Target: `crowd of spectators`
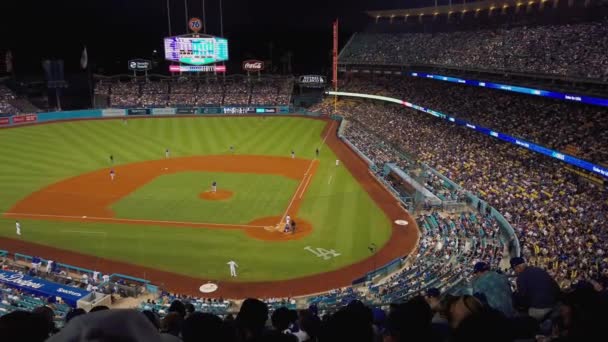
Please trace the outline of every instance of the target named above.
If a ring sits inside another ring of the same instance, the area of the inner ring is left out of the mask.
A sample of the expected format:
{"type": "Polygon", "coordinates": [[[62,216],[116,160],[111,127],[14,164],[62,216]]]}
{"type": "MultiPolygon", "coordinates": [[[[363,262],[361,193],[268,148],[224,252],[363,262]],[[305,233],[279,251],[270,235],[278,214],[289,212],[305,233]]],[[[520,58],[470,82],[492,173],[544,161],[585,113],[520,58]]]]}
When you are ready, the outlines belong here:
{"type": "MultiPolygon", "coordinates": [[[[547,269],[563,288],[582,280],[595,279],[608,274],[608,257],[605,250],[608,243],[608,234],[604,228],[608,211],[608,193],[603,185],[596,184],[566,170],[561,163],[485,136],[428,115],[396,105],[381,105],[373,103],[360,103],[339,109],[350,120],[345,133],[347,138],[367,155],[385,154],[381,149],[389,143],[406,151],[418,160],[429,165],[487,202],[504,215],[514,228],[522,246],[522,254],[533,264],[547,269]],[[360,124],[365,127],[365,134],[361,134],[360,124]]],[[[396,160],[395,155],[386,155],[379,162],[396,160]]]]}
{"type": "Polygon", "coordinates": [[[0,85],[0,113],[5,114],[12,114],[17,113],[18,109],[13,106],[10,102],[16,98],[15,94],[7,87],[4,85],[0,85]]]}
{"type": "Polygon", "coordinates": [[[366,342],[387,341],[430,341],[434,342],[485,341],[599,341],[604,335],[608,294],[605,283],[581,283],[568,291],[560,292],[552,278],[543,270],[526,264],[522,258],[515,258],[510,261],[516,275],[517,291],[512,293],[506,276],[482,261],[474,265],[474,295],[447,295],[436,288],[429,288],[405,301],[374,307],[354,299],[332,312],[320,313],[319,308],[314,304],[305,309],[296,310],[281,306],[271,311],[267,303],[250,297],[242,303],[236,315],[228,314],[223,317],[210,313],[199,312],[192,304],[177,300],[172,301],[164,318],[152,311],[109,309],[104,306],[95,307],[88,313],[81,309],[73,309],[66,314],[63,327],[60,331],[53,321],[54,310],[48,306],[42,306],[31,311],[15,311],[0,318],[0,336],[8,340],[39,341],[182,341],[186,342],[205,341],[239,342],[258,341],[362,341],[366,342]]]}
{"type": "Polygon", "coordinates": [[[604,107],[587,105],[513,93],[504,91],[487,89],[432,80],[397,76],[376,76],[372,77],[353,77],[341,87],[342,91],[361,92],[398,98],[493,130],[511,135],[594,162],[608,163],[608,116],[604,107]]]}
{"type": "Polygon", "coordinates": [[[523,26],[508,28],[450,32],[428,33],[358,33],[342,52],[340,58],[340,63],[410,65],[435,65],[458,68],[468,68],[492,70],[505,70],[526,73],[537,73],[605,80],[608,80],[608,56],[605,52],[608,48],[608,23],[604,21],[590,22],[567,25],[523,26]]]}
{"type": "Polygon", "coordinates": [[[96,83],[95,94],[109,96],[110,107],[131,107],[142,106],[149,107],[182,106],[258,105],[288,105],[291,100],[291,95],[293,88],[293,80],[288,78],[254,78],[250,79],[238,77],[224,80],[218,80],[212,79],[199,82],[192,80],[184,80],[180,79],[172,81],[163,80],[159,81],[137,82],[113,82],[106,80],[102,80],[96,83]]]}

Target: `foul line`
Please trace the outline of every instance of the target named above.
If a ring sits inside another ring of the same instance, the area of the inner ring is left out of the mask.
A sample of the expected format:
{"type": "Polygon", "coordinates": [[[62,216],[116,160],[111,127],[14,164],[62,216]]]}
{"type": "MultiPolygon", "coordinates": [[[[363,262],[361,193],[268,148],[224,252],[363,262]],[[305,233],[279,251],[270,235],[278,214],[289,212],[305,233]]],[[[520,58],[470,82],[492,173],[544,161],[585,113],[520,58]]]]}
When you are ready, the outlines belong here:
{"type": "MultiPolygon", "coordinates": [[[[299,192],[302,185],[306,179],[312,166],[316,159],[312,159],[302,179],[288,205],[287,208],[282,216],[280,221],[279,223],[280,225],[288,214],[289,210],[293,204],[294,201],[298,195],[299,192]]],[[[332,120],[331,122],[319,148],[320,151],[322,147],[325,143],[327,138],[331,132],[331,128],[332,128],[334,123],[332,120]]],[[[302,196],[301,194],[299,198],[303,197],[302,196]]],[[[309,181],[311,177],[308,177],[309,181]]]]}
{"type": "Polygon", "coordinates": [[[308,177],[307,181],[301,191],[300,194],[299,198],[301,199],[304,194],[306,191],[308,185],[312,177],[312,175],[308,175],[308,177]]]}
{"type": "Polygon", "coordinates": [[[136,219],[118,218],[98,217],[86,216],[64,215],[41,214],[19,213],[12,213],[8,212],[3,214],[7,216],[51,218],[64,219],[70,219],[82,221],[105,221],[117,223],[135,223],[152,225],[155,224],[170,224],[200,227],[223,227],[246,228],[263,228],[266,226],[253,225],[231,224],[208,223],[177,221],[154,220],[136,219]]]}

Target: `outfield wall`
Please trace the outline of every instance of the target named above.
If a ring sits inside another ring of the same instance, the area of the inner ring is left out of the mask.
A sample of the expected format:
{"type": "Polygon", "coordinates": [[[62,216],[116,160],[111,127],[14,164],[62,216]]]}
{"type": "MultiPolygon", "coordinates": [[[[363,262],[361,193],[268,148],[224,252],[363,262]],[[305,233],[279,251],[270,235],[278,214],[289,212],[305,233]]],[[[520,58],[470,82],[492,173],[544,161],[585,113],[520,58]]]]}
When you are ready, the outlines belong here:
{"type": "Polygon", "coordinates": [[[96,119],[138,116],[159,116],[182,115],[261,115],[269,114],[270,115],[292,114],[292,109],[288,106],[226,106],[222,107],[176,107],[154,108],[116,108],[68,111],[46,112],[24,114],[5,116],[0,117],[0,128],[57,121],[70,120],[96,119]]]}

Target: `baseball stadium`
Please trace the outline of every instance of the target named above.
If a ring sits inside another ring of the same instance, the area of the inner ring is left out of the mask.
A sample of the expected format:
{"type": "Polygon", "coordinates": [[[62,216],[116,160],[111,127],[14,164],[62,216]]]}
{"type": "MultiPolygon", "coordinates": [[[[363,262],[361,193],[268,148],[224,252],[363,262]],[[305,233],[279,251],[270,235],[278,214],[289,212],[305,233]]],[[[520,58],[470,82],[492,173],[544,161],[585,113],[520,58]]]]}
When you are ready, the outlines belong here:
{"type": "MultiPolygon", "coordinates": [[[[356,5],[341,1],[292,5],[276,4],[264,11],[238,1],[162,0],[152,4],[136,0],[129,4],[41,5],[32,15],[48,25],[50,39],[34,51],[19,33],[7,32],[0,45],[0,147],[0,335],[12,341],[593,341],[602,335],[608,304],[608,53],[608,3],[602,0],[483,1],[457,3],[420,0],[406,6],[384,1],[356,5]],[[73,32],[72,28],[90,20],[68,17],[67,10],[85,14],[106,32],[73,32]],[[109,26],[105,20],[109,12],[134,21],[109,26]],[[86,44],[59,39],[69,31],[86,44]],[[118,37],[129,30],[142,39],[118,37]],[[142,18],[154,24],[136,24],[142,18]]],[[[16,4],[6,10],[20,15],[28,11],[16,4]]]]}

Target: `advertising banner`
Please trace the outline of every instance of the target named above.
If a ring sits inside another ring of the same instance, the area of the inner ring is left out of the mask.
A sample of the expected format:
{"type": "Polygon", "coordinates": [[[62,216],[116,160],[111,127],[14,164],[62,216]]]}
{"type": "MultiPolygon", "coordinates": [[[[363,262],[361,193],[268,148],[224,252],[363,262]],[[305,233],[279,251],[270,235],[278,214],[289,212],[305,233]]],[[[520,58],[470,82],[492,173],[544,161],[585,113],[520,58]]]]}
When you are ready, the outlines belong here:
{"type": "Polygon", "coordinates": [[[176,109],[174,108],[153,108],[152,111],[152,115],[171,115],[176,114],[176,109]]]}
{"type": "Polygon", "coordinates": [[[200,109],[199,107],[197,113],[204,114],[220,114],[222,113],[222,109],[218,107],[201,107],[200,109]]]}
{"type": "Polygon", "coordinates": [[[256,113],[277,113],[276,108],[256,108],[256,113]]]}
{"type": "Polygon", "coordinates": [[[113,117],[124,116],[125,114],[125,110],[123,109],[106,109],[102,110],[102,117],[113,117]]]}
{"type": "Polygon", "coordinates": [[[2,126],[9,125],[10,123],[10,119],[7,117],[4,117],[0,118],[0,126],[2,126]]]}
{"type": "Polygon", "coordinates": [[[150,60],[140,59],[133,59],[128,61],[128,66],[129,70],[134,71],[146,71],[151,69],[152,64],[150,60]]]}
{"type": "Polygon", "coordinates": [[[28,123],[36,122],[38,117],[36,114],[24,114],[26,115],[21,115],[13,116],[12,119],[13,124],[17,124],[28,123]]]}
{"type": "Polygon", "coordinates": [[[129,115],[145,115],[150,114],[150,109],[146,108],[134,108],[130,109],[127,109],[128,116],[129,115]]]}
{"type": "Polygon", "coordinates": [[[182,108],[177,108],[175,112],[177,114],[195,114],[196,112],[196,108],[184,107],[180,107],[182,108]]]}
{"type": "Polygon", "coordinates": [[[264,70],[265,66],[263,61],[257,60],[245,60],[247,61],[243,61],[242,66],[243,70],[247,72],[259,72],[263,70],[264,70]]]}
{"type": "Polygon", "coordinates": [[[30,276],[9,271],[0,270],[0,282],[6,285],[37,296],[48,297],[59,297],[68,304],[76,308],[77,301],[84,298],[91,293],[83,289],[67,286],[30,276]]]}

